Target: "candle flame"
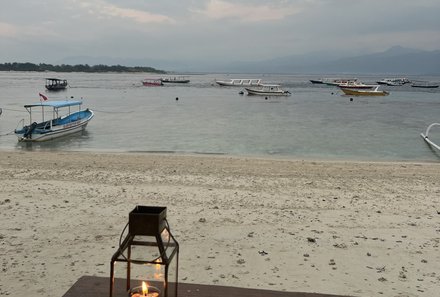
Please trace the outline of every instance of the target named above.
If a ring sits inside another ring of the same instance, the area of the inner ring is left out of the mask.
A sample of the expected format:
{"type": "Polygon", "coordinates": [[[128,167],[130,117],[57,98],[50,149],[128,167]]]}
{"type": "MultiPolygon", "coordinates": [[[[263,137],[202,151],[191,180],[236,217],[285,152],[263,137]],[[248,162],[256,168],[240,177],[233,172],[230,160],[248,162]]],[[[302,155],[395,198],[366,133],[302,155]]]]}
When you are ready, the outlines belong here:
{"type": "Polygon", "coordinates": [[[148,285],[144,282],[142,282],[142,292],[143,296],[147,296],[148,292],[148,285]]]}

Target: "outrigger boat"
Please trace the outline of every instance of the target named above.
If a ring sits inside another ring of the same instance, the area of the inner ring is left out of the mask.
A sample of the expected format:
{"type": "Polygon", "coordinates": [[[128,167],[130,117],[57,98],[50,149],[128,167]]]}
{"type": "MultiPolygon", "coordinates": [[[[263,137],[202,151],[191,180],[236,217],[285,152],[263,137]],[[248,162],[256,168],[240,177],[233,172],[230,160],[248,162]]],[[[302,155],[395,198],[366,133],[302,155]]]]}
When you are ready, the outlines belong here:
{"type": "Polygon", "coordinates": [[[340,88],[346,95],[359,96],[384,96],[389,95],[389,92],[385,91],[379,90],[379,86],[375,86],[374,89],[370,90],[364,89],[355,89],[343,87],[340,87],[340,88]]]}
{"type": "Polygon", "coordinates": [[[25,105],[24,106],[29,113],[30,118],[29,125],[24,125],[24,119],[21,120],[19,124],[22,123],[22,128],[14,130],[19,142],[37,142],[49,140],[60,137],[83,131],[94,115],[93,111],[89,109],[81,110],[82,101],[45,101],[37,103],[25,105]],[[41,108],[42,121],[37,123],[38,122],[33,121],[33,108],[41,108]],[[48,113],[51,111],[51,118],[48,120],[44,120],[45,112],[48,113]],[[78,111],[72,111],[70,107],[78,106],[78,111]],[[49,111],[45,110],[49,107],[49,111]]]}
{"type": "Polygon", "coordinates": [[[425,134],[423,133],[420,134],[423,139],[430,145],[440,151],[440,146],[432,141],[428,136],[431,128],[435,126],[440,126],[440,123],[432,123],[432,124],[428,126],[425,132],[425,134]]]}
{"type": "Polygon", "coordinates": [[[258,88],[245,88],[245,89],[248,93],[248,95],[252,95],[271,96],[289,96],[292,94],[288,91],[282,90],[279,85],[275,84],[263,84],[258,88]]]}
{"type": "Polygon", "coordinates": [[[216,83],[221,86],[236,86],[240,87],[253,86],[260,86],[261,84],[261,80],[259,79],[230,79],[230,80],[223,81],[225,80],[217,80],[216,83]]]}

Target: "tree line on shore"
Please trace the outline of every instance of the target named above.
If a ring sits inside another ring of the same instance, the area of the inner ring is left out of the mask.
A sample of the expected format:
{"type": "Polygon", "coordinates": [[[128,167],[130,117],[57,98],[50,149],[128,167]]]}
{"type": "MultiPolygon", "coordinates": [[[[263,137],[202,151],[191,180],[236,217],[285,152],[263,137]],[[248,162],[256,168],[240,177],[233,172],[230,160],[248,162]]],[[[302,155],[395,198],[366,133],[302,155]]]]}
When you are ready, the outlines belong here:
{"type": "Polygon", "coordinates": [[[118,65],[114,65],[110,66],[100,64],[91,66],[87,64],[69,65],[64,64],[58,65],[45,64],[45,63],[36,64],[27,62],[28,63],[19,63],[16,62],[12,63],[6,63],[0,64],[0,71],[29,71],[42,72],[46,71],[59,72],[121,72],[148,72],[165,74],[165,71],[156,69],[151,67],[139,67],[141,66],[131,67],[118,65]]]}

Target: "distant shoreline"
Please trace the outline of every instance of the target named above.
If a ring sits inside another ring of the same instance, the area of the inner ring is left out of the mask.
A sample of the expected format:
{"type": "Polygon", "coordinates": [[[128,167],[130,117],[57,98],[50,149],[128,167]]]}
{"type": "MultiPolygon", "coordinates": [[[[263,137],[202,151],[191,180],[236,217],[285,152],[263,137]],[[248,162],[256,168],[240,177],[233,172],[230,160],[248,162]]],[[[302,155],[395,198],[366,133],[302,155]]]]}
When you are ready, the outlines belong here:
{"type": "Polygon", "coordinates": [[[136,66],[134,67],[118,65],[105,65],[101,64],[95,65],[82,64],[72,65],[68,65],[64,64],[60,65],[55,65],[42,63],[38,64],[30,63],[22,63],[14,62],[12,63],[4,63],[0,64],[0,71],[17,71],[40,72],[49,72],[47,71],[56,72],[80,72],[97,73],[114,72],[123,73],[121,72],[138,73],[146,72],[150,73],[167,74],[167,72],[163,70],[159,70],[152,67],[146,67],[136,66]]]}

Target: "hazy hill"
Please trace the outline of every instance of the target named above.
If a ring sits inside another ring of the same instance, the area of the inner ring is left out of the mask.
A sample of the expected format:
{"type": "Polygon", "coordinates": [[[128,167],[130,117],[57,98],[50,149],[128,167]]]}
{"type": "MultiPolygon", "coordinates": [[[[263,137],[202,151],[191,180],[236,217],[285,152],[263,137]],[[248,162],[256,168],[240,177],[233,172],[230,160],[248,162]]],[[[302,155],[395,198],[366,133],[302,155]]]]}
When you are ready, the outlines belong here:
{"type": "Polygon", "coordinates": [[[395,46],[383,52],[358,56],[333,58],[327,55],[320,56],[319,53],[291,56],[263,61],[242,63],[238,62],[223,67],[223,70],[228,70],[234,72],[269,73],[315,73],[319,74],[332,73],[353,73],[396,74],[440,74],[440,50],[432,51],[426,51],[404,48],[399,46],[395,46]]]}
{"type": "Polygon", "coordinates": [[[328,74],[347,73],[370,74],[405,74],[409,75],[430,74],[440,74],[440,50],[426,51],[406,48],[399,46],[395,46],[385,51],[372,54],[353,56],[346,52],[316,52],[300,55],[294,55],[261,61],[226,61],[222,60],[208,61],[185,61],[131,58],[91,57],[68,57],[58,62],[68,64],[94,64],[140,66],[149,66],[169,71],[192,72],[213,72],[236,73],[269,73],[328,74]]]}
{"type": "Polygon", "coordinates": [[[401,47],[394,47],[384,52],[368,55],[340,59],[320,65],[317,70],[321,72],[337,72],[360,73],[388,73],[421,74],[440,74],[440,50],[432,51],[426,51],[406,49],[401,47]]]}

